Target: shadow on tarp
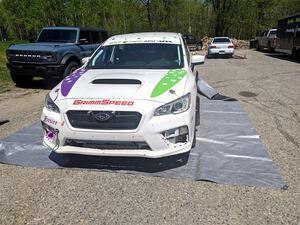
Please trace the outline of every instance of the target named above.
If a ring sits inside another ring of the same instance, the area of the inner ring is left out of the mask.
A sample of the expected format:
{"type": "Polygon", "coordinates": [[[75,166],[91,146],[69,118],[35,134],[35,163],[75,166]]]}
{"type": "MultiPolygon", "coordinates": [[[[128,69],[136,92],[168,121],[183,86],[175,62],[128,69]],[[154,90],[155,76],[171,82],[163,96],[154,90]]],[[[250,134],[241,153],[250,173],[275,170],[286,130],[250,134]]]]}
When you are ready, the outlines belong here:
{"type": "Polygon", "coordinates": [[[218,93],[219,94],[214,95],[211,99],[211,100],[215,100],[228,101],[239,101],[237,99],[222,95],[218,93]]]}
{"type": "Polygon", "coordinates": [[[50,152],[49,159],[56,163],[58,166],[72,168],[95,169],[118,170],[130,170],[149,173],[155,173],[164,171],[179,167],[185,165],[187,162],[189,157],[189,153],[186,153],[178,155],[161,158],[155,159],[135,157],[111,157],[91,156],[71,154],[58,154],[54,152],[50,152]]]}

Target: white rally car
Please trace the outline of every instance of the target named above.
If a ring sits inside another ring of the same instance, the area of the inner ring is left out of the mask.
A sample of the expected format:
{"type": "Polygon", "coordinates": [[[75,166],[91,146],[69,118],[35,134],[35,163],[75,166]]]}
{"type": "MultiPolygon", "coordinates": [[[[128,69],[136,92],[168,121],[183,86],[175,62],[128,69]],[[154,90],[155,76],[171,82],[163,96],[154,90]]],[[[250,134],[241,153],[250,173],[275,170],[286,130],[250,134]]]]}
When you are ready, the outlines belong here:
{"type": "Polygon", "coordinates": [[[188,152],[195,143],[195,128],[199,121],[199,98],[197,97],[196,76],[193,72],[193,67],[204,62],[204,57],[197,55],[191,56],[180,34],[174,33],[138,33],[113,36],[103,43],[90,58],[83,58],[84,65],[67,77],[50,92],[46,97],[41,119],[45,134],[43,143],[57,153],[64,153],[107,156],[126,156],[155,158],[188,152]]]}

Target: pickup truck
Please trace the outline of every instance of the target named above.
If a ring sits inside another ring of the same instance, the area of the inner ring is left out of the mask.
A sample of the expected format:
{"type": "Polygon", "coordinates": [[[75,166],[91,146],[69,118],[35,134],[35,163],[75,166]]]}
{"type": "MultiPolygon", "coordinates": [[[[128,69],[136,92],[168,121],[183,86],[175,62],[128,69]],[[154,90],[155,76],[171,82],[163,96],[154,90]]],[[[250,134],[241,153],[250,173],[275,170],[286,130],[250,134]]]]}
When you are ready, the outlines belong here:
{"type": "Polygon", "coordinates": [[[198,50],[198,51],[202,49],[202,40],[199,40],[194,37],[194,36],[188,34],[184,34],[186,35],[183,35],[183,39],[185,40],[187,45],[190,50],[198,50]]]}
{"type": "Polygon", "coordinates": [[[278,25],[277,40],[275,51],[291,55],[293,59],[298,59],[300,62],[300,13],[294,15],[283,18],[278,21],[278,25]]]}
{"type": "Polygon", "coordinates": [[[261,50],[264,48],[267,48],[268,52],[273,52],[276,46],[276,37],[277,29],[272,29],[265,31],[261,33],[261,35],[257,37],[256,48],[256,50],[260,51],[261,50]]]}
{"type": "Polygon", "coordinates": [[[8,61],[7,66],[10,71],[12,80],[19,86],[23,86],[28,84],[32,81],[34,77],[57,77],[61,79],[67,76],[81,66],[81,62],[82,58],[90,56],[99,45],[109,37],[105,30],[89,28],[71,27],[47,27],[42,29],[35,43],[10,45],[6,51],[7,59],[8,61]]]}

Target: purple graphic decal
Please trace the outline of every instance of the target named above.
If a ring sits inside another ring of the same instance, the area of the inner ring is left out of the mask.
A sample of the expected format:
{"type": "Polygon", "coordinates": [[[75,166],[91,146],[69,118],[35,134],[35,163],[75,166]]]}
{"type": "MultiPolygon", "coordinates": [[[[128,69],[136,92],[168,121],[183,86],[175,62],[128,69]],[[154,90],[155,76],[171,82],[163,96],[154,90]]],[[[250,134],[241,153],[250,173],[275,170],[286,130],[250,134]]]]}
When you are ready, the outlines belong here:
{"type": "Polygon", "coordinates": [[[63,81],[61,85],[61,92],[64,97],[66,97],[76,82],[86,71],[85,69],[79,69],[75,71],[71,74],[72,75],[67,76],[63,81]]]}
{"type": "Polygon", "coordinates": [[[52,131],[48,131],[46,134],[46,138],[51,142],[52,142],[57,139],[57,134],[56,133],[52,131]]]}

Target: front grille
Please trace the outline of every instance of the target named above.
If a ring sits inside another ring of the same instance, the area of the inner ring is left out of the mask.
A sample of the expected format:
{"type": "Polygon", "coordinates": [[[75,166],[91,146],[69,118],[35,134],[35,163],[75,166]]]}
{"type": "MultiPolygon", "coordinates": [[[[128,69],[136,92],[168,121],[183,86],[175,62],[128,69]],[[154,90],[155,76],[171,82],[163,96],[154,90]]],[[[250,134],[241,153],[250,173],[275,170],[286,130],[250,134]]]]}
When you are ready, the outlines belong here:
{"type": "Polygon", "coordinates": [[[87,140],[83,140],[67,139],[65,143],[65,146],[71,146],[83,148],[93,148],[97,149],[114,150],[152,150],[146,142],[137,142],[117,141],[103,141],[87,140]]]}
{"type": "Polygon", "coordinates": [[[97,111],[75,110],[71,110],[66,113],[69,121],[72,127],[82,129],[105,130],[133,130],[137,128],[141,119],[142,115],[138,112],[124,111],[97,111]]]}
{"type": "Polygon", "coordinates": [[[32,51],[19,51],[11,50],[8,52],[9,60],[11,61],[28,62],[33,62],[40,63],[47,62],[47,60],[43,57],[46,55],[51,55],[51,53],[42,52],[32,51]]]}

